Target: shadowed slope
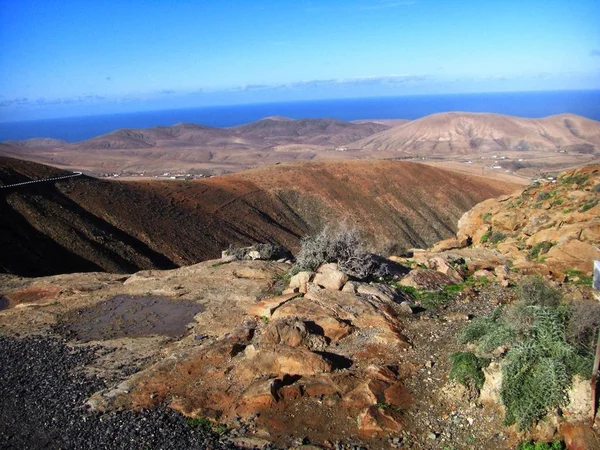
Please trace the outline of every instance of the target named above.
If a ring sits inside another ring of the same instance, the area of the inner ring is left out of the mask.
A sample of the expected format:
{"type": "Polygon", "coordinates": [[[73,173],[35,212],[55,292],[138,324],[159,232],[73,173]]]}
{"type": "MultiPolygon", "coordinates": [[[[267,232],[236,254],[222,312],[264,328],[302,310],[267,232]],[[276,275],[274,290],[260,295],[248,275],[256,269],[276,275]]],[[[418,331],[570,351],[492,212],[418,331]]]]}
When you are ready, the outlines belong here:
{"type": "MultiPolygon", "coordinates": [[[[63,248],[107,271],[120,272],[146,268],[163,268],[189,264],[216,257],[230,244],[247,244],[253,242],[269,242],[296,249],[300,237],[315,232],[326,224],[344,221],[361,229],[375,246],[395,245],[403,247],[424,246],[452,235],[458,218],[476,203],[484,199],[514,190],[513,185],[453,173],[418,164],[386,161],[348,161],[337,163],[283,164],[201,181],[169,181],[121,182],[82,177],[6,192],[3,207],[10,213],[2,214],[2,227],[8,234],[18,236],[16,230],[24,221],[63,248]]],[[[30,179],[37,168],[43,174],[56,169],[0,157],[0,174],[11,174],[27,172],[30,179]]],[[[0,257],[4,271],[20,271],[16,259],[5,252],[0,257]]],[[[11,254],[27,254],[26,245],[18,238],[19,244],[11,254]]],[[[58,267],[39,267],[40,273],[59,273],[58,267]]]]}

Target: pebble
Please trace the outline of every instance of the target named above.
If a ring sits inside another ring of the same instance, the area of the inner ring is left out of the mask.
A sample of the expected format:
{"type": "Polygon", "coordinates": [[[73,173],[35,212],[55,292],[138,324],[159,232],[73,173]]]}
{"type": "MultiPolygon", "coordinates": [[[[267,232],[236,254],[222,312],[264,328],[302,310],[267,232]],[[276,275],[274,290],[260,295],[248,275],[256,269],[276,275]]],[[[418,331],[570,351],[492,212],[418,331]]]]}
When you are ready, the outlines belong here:
{"type": "Polygon", "coordinates": [[[94,348],[71,348],[59,340],[47,337],[35,336],[20,338],[0,336],[0,448],[29,449],[128,449],[132,448],[189,449],[232,449],[237,448],[225,438],[199,427],[194,427],[187,424],[184,417],[176,411],[162,407],[148,410],[112,412],[101,414],[91,413],[83,408],[86,399],[95,392],[106,387],[101,379],[87,376],[77,369],[94,360],[94,348]]]}

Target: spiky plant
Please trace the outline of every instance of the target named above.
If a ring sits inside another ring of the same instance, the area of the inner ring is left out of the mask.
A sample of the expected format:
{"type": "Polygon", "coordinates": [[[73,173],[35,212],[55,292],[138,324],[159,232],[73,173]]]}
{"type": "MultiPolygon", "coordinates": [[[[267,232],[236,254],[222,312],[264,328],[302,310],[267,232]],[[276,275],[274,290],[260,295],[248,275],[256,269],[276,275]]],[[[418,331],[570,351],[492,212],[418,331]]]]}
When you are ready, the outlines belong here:
{"type": "Polygon", "coordinates": [[[507,354],[502,369],[503,376],[500,396],[506,408],[505,423],[509,425],[516,423],[519,429],[526,429],[533,422],[541,418],[552,408],[563,406],[568,400],[567,390],[569,389],[573,375],[578,374],[587,375],[591,368],[591,362],[578,354],[573,347],[566,342],[564,332],[564,314],[559,310],[537,306],[529,306],[523,309],[533,316],[533,322],[524,339],[514,344],[507,354]]]}

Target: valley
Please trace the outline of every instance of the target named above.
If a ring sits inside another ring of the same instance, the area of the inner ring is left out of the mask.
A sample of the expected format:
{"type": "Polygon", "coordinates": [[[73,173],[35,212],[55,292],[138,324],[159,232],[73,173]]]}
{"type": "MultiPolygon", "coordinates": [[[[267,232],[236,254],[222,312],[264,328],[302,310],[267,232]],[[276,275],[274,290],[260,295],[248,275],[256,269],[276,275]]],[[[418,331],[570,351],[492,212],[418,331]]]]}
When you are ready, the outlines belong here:
{"type": "MultiPolygon", "coordinates": [[[[0,257],[0,266],[5,272],[35,275],[82,271],[125,272],[144,269],[167,269],[218,257],[230,244],[273,243],[295,251],[301,237],[311,234],[329,223],[346,222],[364,232],[364,239],[384,252],[386,246],[398,249],[429,245],[452,234],[457,220],[468,209],[484,199],[514,191],[518,185],[449,172],[414,163],[372,160],[356,161],[296,163],[275,165],[229,175],[193,181],[128,181],[104,180],[85,176],[0,190],[2,218],[0,239],[3,251],[0,257]]],[[[64,175],[64,171],[39,164],[8,158],[0,158],[0,178],[4,185],[64,175]]]]}

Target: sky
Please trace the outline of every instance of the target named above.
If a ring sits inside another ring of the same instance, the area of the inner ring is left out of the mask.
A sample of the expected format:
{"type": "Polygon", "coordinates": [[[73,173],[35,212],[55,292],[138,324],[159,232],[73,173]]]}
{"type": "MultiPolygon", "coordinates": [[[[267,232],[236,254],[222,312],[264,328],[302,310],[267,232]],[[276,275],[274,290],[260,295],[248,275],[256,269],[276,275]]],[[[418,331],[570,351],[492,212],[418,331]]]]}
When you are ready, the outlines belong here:
{"type": "Polygon", "coordinates": [[[220,105],[340,98],[511,91],[600,89],[600,1],[596,0],[461,0],[236,0],[170,0],[0,0],[0,122],[60,117],[220,105]]]}

